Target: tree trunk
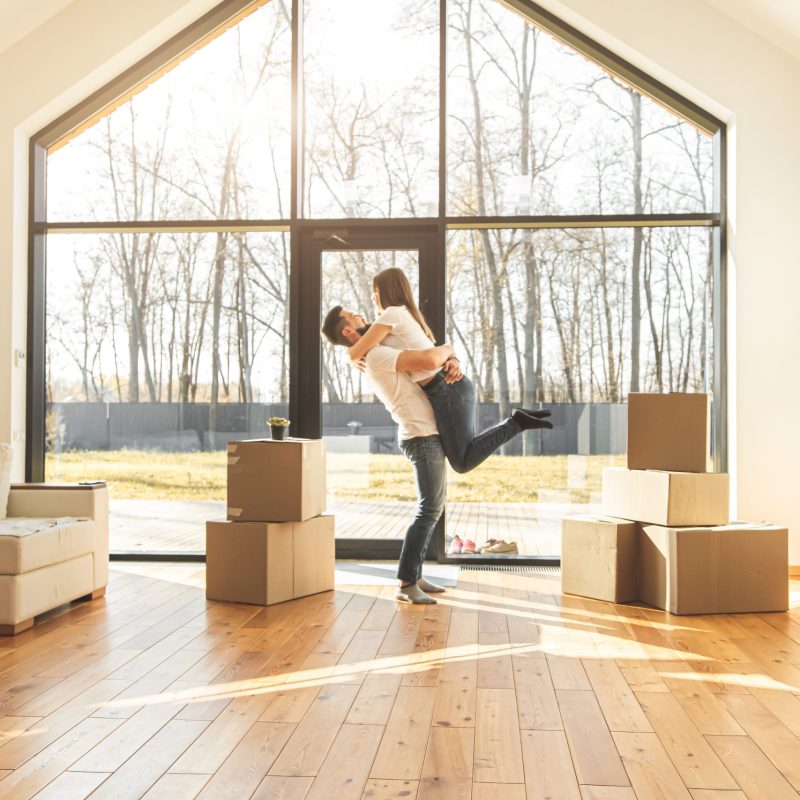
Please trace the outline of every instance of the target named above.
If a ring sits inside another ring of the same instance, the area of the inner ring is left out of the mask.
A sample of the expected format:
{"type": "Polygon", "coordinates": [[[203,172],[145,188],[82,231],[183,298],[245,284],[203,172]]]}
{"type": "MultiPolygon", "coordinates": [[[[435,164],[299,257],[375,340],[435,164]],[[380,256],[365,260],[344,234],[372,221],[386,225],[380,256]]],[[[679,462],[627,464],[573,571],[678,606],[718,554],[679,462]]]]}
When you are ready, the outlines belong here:
{"type": "MultiPolygon", "coordinates": [[[[493,337],[499,393],[500,417],[509,416],[511,410],[507,363],[502,294],[502,285],[488,229],[481,229],[480,234],[482,240],[484,257],[487,265],[491,288],[492,311],[494,336],[493,337]]],[[[469,0],[464,35],[467,52],[468,75],[473,104],[474,120],[473,136],[478,210],[480,216],[486,216],[485,187],[485,170],[483,158],[483,131],[481,106],[473,60],[472,42],[470,25],[472,4],[469,0]]]]}
{"type": "MultiPolygon", "coordinates": [[[[633,240],[631,282],[631,374],[630,392],[640,392],[640,373],[639,369],[640,353],[640,325],[641,317],[640,294],[640,275],[643,232],[640,227],[633,228],[633,240]]],[[[634,155],[633,176],[633,188],[634,214],[642,214],[643,210],[641,181],[642,177],[642,139],[641,96],[633,89],[628,90],[632,108],[632,142],[634,155]]]]}

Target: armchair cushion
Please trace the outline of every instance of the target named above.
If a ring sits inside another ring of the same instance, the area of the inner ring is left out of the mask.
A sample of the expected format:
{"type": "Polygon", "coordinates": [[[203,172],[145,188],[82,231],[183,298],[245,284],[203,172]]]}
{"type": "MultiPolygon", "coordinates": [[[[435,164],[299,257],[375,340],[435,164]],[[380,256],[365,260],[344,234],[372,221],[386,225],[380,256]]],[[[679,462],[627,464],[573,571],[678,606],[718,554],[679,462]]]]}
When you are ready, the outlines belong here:
{"type": "Polygon", "coordinates": [[[0,575],[17,575],[75,558],[85,554],[90,554],[94,551],[95,525],[91,520],[64,517],[56,519],[26,518],[8,518],[0,522],[0,575]]]}
{"type": "Polygon", "coordinates": [[[7,511],[7,506],[10,488],[11,469],[12,459],[12,450],[10,445],[6,444],[0,443],[0,519],[5,519],[7,511]]]}

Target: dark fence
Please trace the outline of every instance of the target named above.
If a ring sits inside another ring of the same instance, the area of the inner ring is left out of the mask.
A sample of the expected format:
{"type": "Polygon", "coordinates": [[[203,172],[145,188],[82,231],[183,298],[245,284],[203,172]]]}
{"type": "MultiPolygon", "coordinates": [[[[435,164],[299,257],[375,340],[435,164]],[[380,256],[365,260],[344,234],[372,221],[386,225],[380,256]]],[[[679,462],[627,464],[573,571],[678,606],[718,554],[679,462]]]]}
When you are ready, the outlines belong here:
{"type": "MultiPolygon", "coordinates": [[[[210,406],[206,403],[93,403],[67,402],[48,406],[49,445],[52,450],[114,450],[126,448],[178,452],[222,450],[232,440],[267,436],[269,416],[288,416],[288,404],[222,404],[217,407],[215,430],[210,430],[210,406]]],[[[510,455],[531,454],[620,454],[626,451],[627,405],[602,403],[550,404],[554,430],[529,432],[506,446],[503,452],[510,455]]],[[[397,453],[396,428],[385,408],[379,403],[322,404],[323,431],[326,436],[361,436],[361,450],[376,453],[397,453]]],[[[476,430],[483,430],[499,421],[499,406],[495,403],[480,403],[477,409],[476,430]]]]}

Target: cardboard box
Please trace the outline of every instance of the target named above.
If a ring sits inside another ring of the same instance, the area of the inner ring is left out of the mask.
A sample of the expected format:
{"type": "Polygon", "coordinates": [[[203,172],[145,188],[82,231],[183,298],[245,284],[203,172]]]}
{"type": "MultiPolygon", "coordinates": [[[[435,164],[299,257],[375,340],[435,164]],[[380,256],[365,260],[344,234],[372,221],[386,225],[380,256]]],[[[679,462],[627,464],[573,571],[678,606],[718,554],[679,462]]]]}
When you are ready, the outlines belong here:
{"type": "Polygon", "coordinates": [[[227,503],[227,519],[233,521],[267,521],[271,522],[304,521],[324,513],[326,501],[326,452],[323,440],[289,439],[284,441],[262,440],[250,440],[228,443],[227,503]]]}
{"type": "Polygon", "coordinates": [[[262,605],[271,605],[333,588],[335,565],[335,524],[333,515],[325,515],[301,522],[206,522],[206,596],[210,599],[262,605]]]}
{"type": "Polygon", "coordinates": [[[576,515],[562,519],[562,543],[561,556],[562,590],[567,593],[613,602],[627,602],[637,599],[637,568],[638,526],[635,522],[615,518],[586,515],[576,515]]]}
{"type": "Polygon", "coordinates": [[[266,605],[282,602],[293,598],[293,523],[274,523],[254,522],[250,523],[214,522],[209,521],[206,525],[206,595],[209,599],[266,605]]]}
{"type": "Polygon", "coordinates": [[[710,455],[710,398],[708,394],[690,393],[668,393],[664,394],[630,393],[628,399],[627,465],[629,469],[649,469],[686,472],[704,472],[708,470],[710,455]]]}
{"type": "Polygon", "coordinates": [[[726,526],[682,528],[642,525],[639,547],[639,596],[642,601],[675,614],[744,613],[784,611],[788,608],[788,530],[773,525],[736,522],[726,526]]]}
{"type": "Polygon", "coordinates": [[[724,473],[701,473],[635,470],[611,467],[604,469],[602,483],[602,512],[607,515],[647,523],[672,526],[725,525],[729,520],[729,476],[724,473]]]}
{"type": "Polygon", "coordinates": [[[334,585],[335,559],[335,529],[334,516],[325,514],[300,523],[293,523],[292,529],[293,539],[293,566],[294,596],[299,597],[333,589],[334,585]]]}

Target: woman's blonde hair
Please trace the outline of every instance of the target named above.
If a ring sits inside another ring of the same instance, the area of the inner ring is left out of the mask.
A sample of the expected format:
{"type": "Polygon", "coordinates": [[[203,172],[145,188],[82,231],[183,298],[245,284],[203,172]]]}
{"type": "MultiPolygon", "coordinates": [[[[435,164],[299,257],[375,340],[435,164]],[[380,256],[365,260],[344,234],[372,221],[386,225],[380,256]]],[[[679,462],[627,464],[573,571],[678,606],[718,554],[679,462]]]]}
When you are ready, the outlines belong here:
{"type": "Polygon", "coordinates": [[[389,268],[377,273],[373,279],[373,289],[376,295],[376,299],[381,310],[392,306],[405,306],[423,330],[428,338],[435,343],[435,337],[425,320],[414,299],[412,287],[405,273],[400,268],[389,268]]]}

